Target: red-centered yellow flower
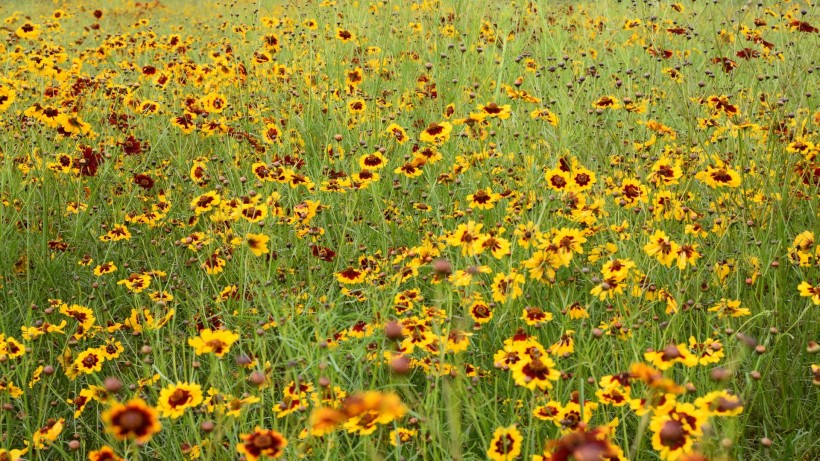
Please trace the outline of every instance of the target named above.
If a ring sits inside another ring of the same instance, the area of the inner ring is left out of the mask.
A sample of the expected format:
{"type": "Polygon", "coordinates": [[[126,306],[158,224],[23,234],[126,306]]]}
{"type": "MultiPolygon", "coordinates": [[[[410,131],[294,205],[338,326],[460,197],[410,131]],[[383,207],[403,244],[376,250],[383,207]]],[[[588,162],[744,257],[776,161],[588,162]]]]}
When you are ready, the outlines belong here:
{"type": "Polygon", "coordinates": [[[665,185],[675,185],[679,183],[679,179],[683,176],[681,165],[681,161],[679,159],[674,161],[671,159],[664,157],[655,162],[655,163],[652,167],[649,179],[658,186],[665,185]]]}
{"type": "Polygon", "coordinates": [[[618,204],[627,209],[633,208],[640,203],[648,203],[648,192],[645,186],[635,179],[624,179],[621,184],[618,190],[619,194],[618,204]]]}
{"type": "Polygon", "coordinates": [[[10,88],[0,85],[0,113],[5,112],[9,108],[16,98],[16,94],[14,90],[10,88]]]}
{"type": "Polygon", "coordinates": [[[95,450],[88,453],[88,461],[124,461],[124,459],[117,455],[111,447],[107,446],[103,446],[99,450],[95,450]]]}
{"type": "Polygon", "coordinates": [[[484,189],[479,189],[476,193],[467,195],[466,200],[470,208],[485,209],[485,210],[492,209],[500,198],[500,194],[493,193],[491,186],[484,189]]]}
{"type": "Polygon", "coordinates": [[[344,412],[330,407],[318,407],[312,412],[309,420],[310,434],[316,437],[321,437],[334,431],[348,419],[344,412]]]}
{"type": "Polygon", "coordinates": [[[679,257],[680,246],[676,243],[670,240],[667,234],[660,230],[656,230],[650,238],[649,242],[643,247],[644,251],[650,256],[656,257],[662,264],[668,267],[679,257]]]}
{"type": "Polygon", "coordinates": [[[539,308],[534,306],[529,306],[524,309],[521,319],[524,320],[527,325],[532,326],[539,326],[553,320],[553,316],[550,312],[546,312],[539,308]]]}
{"type": "Polygon", "coordinates": [[[676,461],[692,451],[693,444],[702,434],[701,426],[706,422],[706,414],[701,410],[696,409],[693,404],[683,403],[678,403],[674,409],[665,414],[656,413],[650,423],[650,429],[653,433],[652,440],[652,446],[659,454],[664,461],[676,461]]]}
{"type": "Polygon", "coordinates": [[[231,347],[241,336],[228,330],[218,330],[214,331],[210,329],[203,329],[198,337],[189,338],[188,343],[191,347],[194,347],[196,355],[211,353],[221,358],[229,351],[231,347]]]}
{"type": "Polygon", "coordinates": [[[199,385],[195,384],[178,382],[176,385],[171,385],[162,389],[158,401],[157,407],[163,417],[168,417],[174,419],[178,418],[184,414],[185,409],[195,407],[203,402],[203,394],[199,385]]]}
{"type": "Polygon", "coordinates": [[[527,345],[519,355],[520,360],[509,366],[513,374],[513,378],[517,385],[533,390],[537,387],[542,390],[553,388],[552,381],[557,381],[560,376],[560,372],[554,368],[555,364],[540,345],[527,345]]]}
{"type": "Polygon", "coordinates": [[[119,440],[124,440],[131,439],[140,442],[146,442],[162,429],[161,423],[159,422],[157,410],[147,405],[141,398],[136,398],[124,404],[116,403],[103,413],[102,418],[106,426],[106,430],[119,440]]]}
{"type": "Polygon", "coordinates": [[[215,191],[209,191],[193,199],[190,204],[197,216],[211,210],[221,202],[221,196],[215,191]]]}
{"type": "Polygon", "coordinates": [[[473,256],[479,254],[481,250],[481,239],[482,235],[480,232],[484,225],[473,221],[468,221],[468,223],[459,225],[456,229],[447,239],[447,243],[451,246],[460,247],[464,256],[473,256]]]}
{"type": "Polygon", "coordinates": [[[134,293],[139,293],[149,287],[152,279],[151,275],[145,274],[137,273],[133,273],[126,279],[118,280],[117,285],[125,285],[127,289],[134,293]]]}
{"type": "Polygon", "coordinates": [[[480,114],[488,118],[499,118],[500,120],[504,120],[510,117],[511,113],[511,106],[509,105],[498,106],[495,102],[491,102],[485,105],[479,105],[477,109],[479,110],[480,114]]]}
{"type": "Polygon", "coordinates": [[[268,429],[263,429],[257,426],[252,433],[240,435],[242,442],[236,446],[236,451],[244,455],[250,461],[256,461],[262,458],[279,458],[285,451],[285,447],[288,447],[288,441],[283,435],[276,431],[268,429]]]}
{"type": "Polygon", "coordinates": [[[335,33],[336,38],[345,43],[356,40],[356,36],[350,31],[346,29],[341,28],[337,28],[335,33]]]}
{"type": "Polygon", "coordinates": [[[704,171],[700,172],[695,175],[695,178],[703,182],[713,189],[719,187],[726,187],[737,188],[741,183],[741,177],[737,172],[725,166],[717,167],[710,166],[704,171]]]}
{"type": "Polygon", "coordinates": [[[502,427],[497,428],[493,435],[490,445],[487,451],[487,456],[494,461],[512,461],[520,455],[523,441],[523,437],[519,430],[514,426],[502,427]]]}
{"type": "Polygon", "coordinates": [[[666,346],[663,350],[644,353],[644,358],[660,370],[666,370],[671,367],[676,363],[682,363],[688,367],[695,367],[698,363],[698,358],[689,351],[685,344],[682,343],[678,345],[672,345],[666,346]]]}
{"type": "Polygon", "coordinates": [[[5,460],[11,461],[15,461],[18,459],[22,459],[23,456],[28,452],[28,448],[22,449],[14,449],[8,450],[0,447],[0,460],[7,461],[5,460]]]}
{"type": "Polygon", "coordinates": [[[523,274],[518,273],[514,270],[511,270],[509,275],[499,273],[494,277],[492,285],[492,296],[493,300],[499,303],[506,303],[508,299],[510,300],[514,300],[520,297],[523,293],[522,285],[524,284],[525,278],[523,274]]]}
{"type": "Polygon", "coordinates": [[[572,180],[569,173],[559,168],[554,168],[546,172],[545,177],[549,188],[556,191],[565,191],[570,189],[572,185],[572,180]]]}
{"type": "Polygon", "coordinates": [[[261,234],[256,234],[250,233],[245,236],[245,241],[252,253],[256,256],[262,256],[270,252],[267,245],[270,239],[267,235],[261,234]]]}
{"type": "Polygon", "coordinates": [[[32,441],[34,448],[40,450],[45,448],[57,439],[63,430],[65,420],[62,418],[58,420],[50,419],[47,421],[46,425],[37,430],[32,437],[32,441]]]}
{"type": "Polygon", "coordinates": [[[77,371],[82,373],[89,374],[100,371],[105,360],[103,355],[96,347],[79,353],[73,363],[73,364],[77,371]]]}
{"type": "Polygon", "coordinates": [[[380,152],[376,151],[375,152],[368,154],[363,155],[360,157],[358,162],[360,167],[364,170],[369,170],[374,171],[379,170],[387,164],[387,160],[380,152]]]}
{"type": "Polygon", "coordinates": [[[724,357],[723,346],[718,340],[708,339],[700,344],[695,338],[690,336],[688,348],[692,354],[698,357],[698,363],[701,365],[705,365],[717,363],[724,357]]]}
{"type": "Polygon", "coordinates": [[[559,119],[554,113],[547,109],[535,109],[530,112],[530,118],[536,120],[544,120],[549,124],[553,126],[558,126],[559,119]]]}
{"type": "Polygon", "coordinates": [[[717,390],[709,393],[695,400],[694,405],[699,409],[707,413],[709,417],[716,416],[735,416],[743,413],[743,405],[739,397],[729,393],[724,390],[717,390]]]}
{"type": "Polygon", "coordinates": [[[130,240],[131,236],[130,232],[126,226],[121,224],[118,224],[113,226],[107,233],[99,237],[99,240],[103,242],[111,242],[125,240],[130,240]]]}
{"type": "Polygon", "coordinates": [[[397,447],[401,445],[409,443],[418,433],[418,431],[401,427],[398,427],[390,432],[388,437],[392,446],[397,447]]]}
{"type": "Polygon", "coordinates": [[[117,266],[113,262],[109,262],[96,266],[93,271],[95,276],[101,276],[117,271],[117,266]]]}
{"type": "Polygon", "coordinates": [[[403,144],[407,142],[409,138],[407,135],[405,130],[400,126],[394,123],[388,126],[385,132],[389,137],[396,140],[399,144],[403,144]]]}
{"type": "Polygon", "coordinates": [[[340,283],[347,284],[356,284],[361,283],[367,278],[368,270],[364,269],[360,269],[353,267],[349,267],[342,271],[335,274],[337,279],[340,283]]]}
{"type": "Polygon", "coordinates": [[[615,110],[621,107],[618,101],[615,97],[611,96],[603,96],[593,103],[596,108],[601,109],[611,109],[615,110]]]}
{"type": "Polygon", "coordinates": [[[813,286],[807,282],[803,280],[797,287],[799,291],[801,297],[809,297],[814,305],[820,305],[820,284],[813,286]]]}
{"type": "Polygon", "coordinates": [[[750,309],[741,307],[741,301],[737,300],[730,300],[723,298],[714,305],[714,306],[708,309],[709,312],[715,312],[718,314],[718,318],[737,317],[747,316],[751,314],[750,309]]]}
{"type": "Polygon", "coordinates": [[[431,144],[440,145],[448,140],[452,131],[452,123],[444,121],[440,123],[432,123],[420,134],[420,140],[431,144]]]}

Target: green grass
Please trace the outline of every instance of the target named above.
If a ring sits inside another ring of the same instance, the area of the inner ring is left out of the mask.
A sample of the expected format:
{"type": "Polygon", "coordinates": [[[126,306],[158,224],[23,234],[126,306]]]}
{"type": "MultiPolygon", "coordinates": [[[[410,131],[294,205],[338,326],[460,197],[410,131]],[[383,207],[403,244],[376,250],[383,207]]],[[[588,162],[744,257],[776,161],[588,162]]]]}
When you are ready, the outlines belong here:
{"type": "MultiPolygon", "coordinates": [[[[812,382],[810,342],[819,339],[818,304],[798,292],[800,282],[820,285],[820,250],[811,242],[806,265],[795,263],[797,235],[818,231],[819,180],[818,33],[797,30],[820,26],[816,7],[806,2],[681,2],[682,12],[663,2],[531,2],[477,4],[462,0],[403,2],[217,2],[167,1],[159,2],[3,2],[0,90],[12,90],[16,98],[7,108],[0,97],[0,286],[0,332],[27,348],[20,358],[0,354],[0,381],[22,389],[19,397],[0,389],[0,451],[30,447],[24,459],[83,459],[106,445],[126,459],[237,459],[242,436],[261,426],[287,438],[286,459],[485,460],[496,428],[516,425],[523,437],[519,459],[530,459],[562,436],[556,423],[535,418],[531,410],[552,400],[564,405],[577,394],[593,428],[617,421],[609,440],[633,460],[658,460],[648,422],[627,406],[595,405],[601,377],[626,372],[648,352],[695,339],[719,342],[725,355],[717,364],[671,367],[663,375],[688,388],[677,400],[690,403],[712,391],[727,389],[740,397],[744,411],[734,417],[711,417],[697,448],[709,459],[812,460],[820,456],[817,388],[812,382]],[[339,429],[322,437],[300,437],[320,403],[308,401],[282,418],[274,411],[292,380],[353,394],[370,390],[397,393],[408,413],[362,436],[339,429]],[[194,383],[230,398],[258,397],[235,417],[197,405],[177,419],[160,418],[164,428],[143,446],[113,438],[100,414],[135,395],[157,407],[161,390],[180,381],[194,383]],[[560,375],[548,393],[516,385],[512,372],[496,367],[494,356],[520,328],[546,349],[573,329],[574,352],[552,358],[560,375]],[[384,331],[389,321],[427,316],[430,333],[440,344],[454,330],[470,333],[467,351],[414,350],[409,372],[399,374],[384,356],[399,349],[384,331]],[[549,241],[552,230],[583,230],[586,241],[551,278],[537,280],[524,264],[537,249],[519,244],[515,227],[532,221],[549,241]],[[214,209],[197,215],[190,202],[210,190],[228,200],[271,200],[267,216],[256,223],[238,216],[221,223],[214,209]],[[448,238],[470,220],[510,241],[509,255],[464,252],[448,238]],[[697,244],[701,258],[683,269],[665,265],[643,249],[657,229],[679,244],[697,244]],[[442,160],[425,164],[416,178],[394,172],[428,144],[419,139],[428,125],[454,122],[450,137],[438,147],[442,160]],[[359,157],[381,150],[388,161],[375,182],[340,193],[321,189],[335,173],[360,174],[359,157]],[[78,354],[114,338],[124,350],[99,371],[70,378],[63,353],[78,354]],[[546,176],[563,158],[596,174],[590,189],[571,193],[550,189],[546,176]],[[198,355],[188,343],[203,328],[223,328],[241,335],[226,356],[198,355]],[[623,292],[603,301],[590,292],[603,281],[602,266],[612,258],[633,261],[623,292]],[[86,122],[92,132],[71,135],[23,113],[39,103],[86,122]],[[171,122],[206,95],[223,95],[229,105],[220,113],[200,112],[189,135],[171,122]],[[49,308],[50,298],[90,308],[97,320],[89,332],[73,340],[78,321],[49,308]],[[120,380],[123,388],[89,404],[77,419],[68,400],[109,378],[120,380]],[[258,179],[254,163],[288,167],[314,182],[314,188],[258,179]],[[524,276],[521,297],[493,303],[493,277],[514,271],[524,276]],[[432,266],[440,258],[456,271],[483,265],[493,270],[462,286],[443,279],[432,266]],[[718,160],[740,176],[739,186],[712,188],[697,175],[718,160]],[[462,136],[467,125],[456,123],[490,102],[511,106],[509,119],[487,118],[462,136]],[[672,185],[653,184],[653,165],[662,158],[680,162],[680,178],[672,185]],[[159,320],[172,309],[167,325],[108,328],[145,309],[159,320]],[[34,449],[34,434],[51,420],[65,419],[63,431],[41,449],[34,449]],[[492,305],[491,322],[476,326],[467,306],[476,294],[492,305]],[[151,224],[126,222],[159,202],[163,190],[171,206],[151,224]],[[116,282],[146,271],[164,271],[137,294],[116,282]],[[739,300],[748,316],[722,318],[709,310],[722,299],[739,300]],[[336,274],[361,264],[368,257],[371,270],[360,284],[341,284],[336,274]],[[631,206],[618,191],[627,178],[640,181],[646,201],[631,206]],[[467,196],[488,187],[501,196],[491,209],[471,208],[467,196]],[[594,106],[603,95],[647,106],[643,113],[594,106]],[[396,295],[414,288],[424,298],[404,315],[394,309],[396,295]],[[65,321],[64,331],[24,340],[20,329],[65,321]],[[554,316],[538,328],[526,325],[520,313],[531,305],[554,316]],[[255,257],[243,239],[250,233],[269,236],[267,255],[255,257]],[[723,96],[740,112],[732,118],[698,99],[723,96]],[[84,147],[101,156],[94,175],[80,173],[84,147]],[[408,443],[393,447],[388,433],[399,427],[418,431],[408,443]],[[280,45],[265,64],[254,61],[270,33],[280,45]],[[132,236],[127,240],[100,242],[107,230],[125,223],[132,236]],[[296,216],[307,200],[322,204],[306,226],[296,216]],[[219,249],[225,270],[209,275],[201,266],[219,249]],[[576,301],[587,307],[589,319],[572,319],[561,311],[576,301]],[[61,152],[76,160],[65,172],[47,168],[61,152]],[[121,145],[129,135],[143,143],[143,152],[128,156],[121,145]],[[272,145],[263,139],[266,122],[279,128],[283,141],[272,145]],[[401,145],[384,132],[396,122],[410,139],[401,145]],[[529,114],[543,107],[559,117],[556,127],[529,114]],[[211,241],[194,251],[183,241],[196,231],[211,241]],[[351,92],[344,78],[362,66],[364,81],[351,92]],[[35,38],[15,35],[27,20],[41,29],[35,38]],[[194,182],[191,169],[204,158],[207,182],[194,182]],[[510,98],[505,88],[524,90],[541,102],[510,98]],[[45,72],[34,65],[50,54],[59,71],[45,72]],[[97,278],[93,268],[110,261],[119,269],[97,278]],[[212,119],[226,127],[209,137],[201,129],[212,119]],[[368,333],[333,338],[364,321],[368,333]],[[138,173],[155,180],[149,191],[133,183],[138,173]],[[363,99],[365,112],[350,115],[347,102],[363,99]],[[147,295],[160,290],[174,295],[172,301],[156,302],[147,295]],[[143,101],[157,102],[157,114],[138,113],[143,101]],[[335,37],[337,26],[356,34],[350,43],[335,37]],[[630,333],[622,338],[606,328],[617,321],[630,333]],[[313,254],[318,247],[334,251],[329,262],[313,254]],[[40,366],[55,370],[28,386],[40,366]],[[186,49],[163,46],[176,33],[186,49]],[[802,154],[786,150],[798,140],[809,146],[802,154]],[[660,123],[676,135],[653,131],[647,121],[660,123]],[[574,205],[592,209],[584,219],[572,214],[574,205]],[[72,201],[88,206],[76,214],[65,211],[72,201]],[[432,246],[437,251],[414,265],[410,262],[432,246]],[[228,286],[236,286],[236,297],[218,300],[228,286]],[[704,236],[685,232],[693,223],[703,226],[704,236]],[[716,367],[728,371],[725,381],[712,378],[716,367]],[[443,367],[441,374],[420,364],[425,360],[443,367]],[[265,386],[253,383],[253,372],[265,375],[265,386]],[[670,313],[660,291],[677,304],[670,313]],[[725,72],[722,57],[734,61],[735,68],[725,72]],[[56,21],[51,13],[59,7],[67,16],[56,21]],[[714,114],[714,127],[698,126],[714,114]],[[729,267],[722,282],[716,267],[729,267]],[[425,307],[442,310],[438,320],[425,307]]],[[[635,382],[632,398],[648,398],[647,386],[635,382]]]]}

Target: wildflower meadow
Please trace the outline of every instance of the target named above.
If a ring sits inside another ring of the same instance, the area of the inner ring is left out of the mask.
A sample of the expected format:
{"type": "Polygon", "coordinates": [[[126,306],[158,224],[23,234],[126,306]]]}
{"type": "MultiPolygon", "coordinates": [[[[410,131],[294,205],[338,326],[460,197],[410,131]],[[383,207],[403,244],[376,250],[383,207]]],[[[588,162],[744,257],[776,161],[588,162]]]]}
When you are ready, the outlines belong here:
{"type": "Polygon", "coordinates": [[[0,11],[0,460],[297,460],[689,461],[820,460],[820,17],[815,0],[616,0],[602,1],[389,0],[3,0],[0,11]]]}

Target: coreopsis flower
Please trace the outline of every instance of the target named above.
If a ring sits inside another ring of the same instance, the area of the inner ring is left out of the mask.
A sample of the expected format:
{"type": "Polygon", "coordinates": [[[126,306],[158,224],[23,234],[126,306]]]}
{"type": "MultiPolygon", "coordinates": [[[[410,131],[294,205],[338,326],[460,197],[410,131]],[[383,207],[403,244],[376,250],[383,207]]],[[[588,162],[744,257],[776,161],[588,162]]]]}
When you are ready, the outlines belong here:
{"type": "Polygon", "coordinates": [[[518,429],[515,425],[507,427],[500,427],[496,429],[491,440],[487,453],[488,458],[494,461],[512,461],[520,455],[523,441],[523,437],[518,429]]]}
{"type": "Polygon", "coordinates": [[[691,353],[697,357],[699,365],[705,365],[717,363],[724,357],[723,346],[718,340],[712,340],[708,339],[703,342],[698,342],[695,338],[690,336],[688,347],[691,353]]]}
{"type": "Polygon", "coordinates": [[[117,224],[112,227],[107,233],[99,237],[99,240],[103,242],[112,242],[124,240],[130,240],[131,236],[130,232],[126,226],[121,224],[117,224]]]}
{"type": "Polygon", "coordinates": [[[348,419],[342,425],[348,432],[361,435],[368,435],[374,432],[379,424],[388,424],[402,417],[407,413],[407,409],[395,393],[384,393],[376,391],[369,391],[346,397],[342,403],[342,410],[348,419]]]}
{"type": "Polygon", "coordinates": [[[409,443],[413,438],[417,436],[418,432],[419,431],[411,429],[400,427],[398,427],[389,433],[388,437],[392,446],[397,447],[401,445],[409,443]]]}
{"type": "Polygon", "coordinates": [[[652,441],[652,446],[659,454],[662,460],[669,461],[674,461],[691,452],[694,442],[699,439],[702,434],[701,426],[705,423],[707,418],[706,413],[698,409],[694,405],[686,403],[678,403],[675,408],[665,413],[656,413],[651,420],[649,428],[653,432],[652,441]]]}
{"type": "Polygon", "coordinates": [[[669,268],[675,260],[679,257],[680,246],[676,243],[670,240],[667,234],[660,230],[656,230],[652,235],[648,243],[643,248],[648,255],[657,258],[659,262],[669,268]]]}
{"type": "Polygon", "coordinates": [[[244,239],[252,253],[256,256],[262,256],[270,252],[267,245],[270,239],[267,235],[262,234],[258,234],[248,233],[244,239]]]}
{"type": "Polygon", "coordinates": [[[115,272],[117,270],[117,266],[112,262],[109,262],[96,266],[93,270],[94,275],[99,277],[107,274],[115,272]]]}
{"type": "Polygon", "coordinates": [[[492,209],[500,198],[499,194],[493,192],[491,187],[487,187],[486,189],[479,189],[476,193],[467,195],[466,200],[470,208],[485,209],[485,210],[492,209]]]}
{"type": "Polygon", "coordinates": [[[797,287],[798,290],[801,297],[806,297],[810,298],[814,305],[820,305],[820,284],[813,286],[807,282],[803,280],[797,287]]]}
{"type": "Polygon", "coordinates": [[[695,367],[698,363],[698,357],[691,353],[684,343],[677,345],[672,345],[666,346],[662,351],[653,351],[644,353],[644,359],[656,367],[661,370],[666,370],[671,367],[676,363],[681,363],[688,367],[695,367]]]}
{"type": "Polygon", "coordinates": [[[549,124],[558,127],[559,119],[554,113],[547,109],[536,109],[530,112],[530,118],[537,120],[544,120],[549,124]]]}
{"type": "Polygon", "coordinates": [[[161,390],[157,405],[157,409],[159,410],[163,417],[168,417],[174,419],[178,418],[184,414],[185,409],[195,407],[203,402],[203,394],[200,386],[196,384],[178,382],[177,384],[166,387],[161,390]]]}
{"type": "Polygon", "coordinates": [[[109,409],[102,414],[102,418],[106,426],[106,431],[112,434],[116,439],[121,440],[131,439],[140,442],[146,442],[151,439],[154,435],[160,431],[162,426],[158,418],[158,411],[152,407],[148,406],[141,398],[136,398],[124,404],[118,403],[113,404],[109,409]]]}
{"type": "Polygon", "coordinates": [[[573,336],[575,332],[574,330],[566,330],[561,336],[559,340],[555,343],[548,349],[551,355],[558,356],[566,356],[570,354],[574,353],[574,341],[573,336]]]}
{"type": "Polygon", "coordinates": [[[648,203],[648,192],[645,186],[641,182],[636,179],[624,179],[621,184],[618,190],[620,199],[619,197],[618,203],[625,208],[629,209],[634,207],[641,203],[648,203]]]}
{"type": "Polygon", "coordinates": [[[533,461],[567,461],[620,460],[624,459],[622,450],[615,445],[611,444],[609,440],[609,427],[600,427],[591,430],[581,429],[567,433],[558,440],[548,442],[543,455],[533,455],[533,461]]]}
{"type": "Polygon", "coordinates": [[[495,102],[491,102],[485,105],[479,105],[477,109],[483,115],[488,118],[499,118],[500,120],[504,120],[510,117],[511,113],[511,106],[509,105],[498,106],[495,102]]]}
{"type": "Polygon", "coordinates": [[[735,416],[743,413],[743,404],[738,396],[730,394],[724,390],[717,390],[709,393],[695,400],[694,405],[701,410],[705,411],[709,417],[718,416],[735,416]]]}
{"type": "Polygon", "coordinates": [[[721,300],[717,302],[714,306],[708,309],[708,311],[717,313],[718,317],[719,318],[749,316],[751,313],[748,308],[741,307],[741,301],[722,298],[721,300]]]}
{"type": "Polygon", "coordinates": [[[522,285],[526,282],[524,275],[519,273],[512,269],[509,274],[499,273],[494,277],[492,285],[492,296],[493,300],[499,303],[505,303],[509,300],[514,300],[520,297],[523,293],[522,285]]]}
{"type": "Polygon", "coordinates": [[[550,312],[546,312],[539,308],[534,306],[530,306],[525,308],[521,317],[527,325],[532,326],[539,326],[553,320],[553,316],[550,312]]]}
{"type": "Polygon", "coordinates": [[[615,97],[611,96],[603,96],[593,103],[593,106],[599,109],[610,109],[614,110],[621,107],[618,101],[615,97]]]}
{"type": "Polygon", "coordinates": [[[23,456],[28,452],[28,448],[20,449],[12,449],[8,450],[4,448],[0,448],[0,460],[16,461],[18,459],[23,459],[23,456]]]}
{"type": "Polygon", "coordinates": [[[406,143],[409,139],[404,128],[392,122],[387,128],[385,132],[389,138],[396,140],[400,145],[406,143]]]}
{"type": "Polygon", "coordinates": [[[4,334],[0,333],[0,356],[4,359],[15,359],[23,356],[26,352],[26,348],[13,337],[6,337],[4,334]]]}
{"type": "Polygon", "coordinates": [[[104,355],[98,348],[93,348],[84,351],[78,354],[73,363],[73,367],[80,373],[89,374],[100,371],[105,360],[104,355]]]}
{"type": "Polygon", "coordinates": [[[217,191],[209,191],[193,199],[190,204],[197,216],[211,210],[221,203],[221,198],[217,191]]]}
{"type": "Polygon", "coordinates": [[[347,29],[342,28],[338,26],[335,33],[336,38],[345,43],[356,40],[356,36],[352,32],[347,29]]]}
{"type": "Polygon", "coordinates": [[[555,368],[555,364],[540,345],[530,345],[524,347],[522,353],[518,354],[519,360],[509,366],[516,384],[523,387],[533,390],[537,387],[542,390],[552,388],[552,381],[557,381],[560,376],[560,372],[555,368]]]}
{"type": "Polygon", "coordinates": [[[269,429],[263,429],[257,426],[252,433],[240,435],[241,443],[236,445],[236,451],[243,455],[250,461],[255,461],[266,458],[278,458],[282,456],[288,444],[287,440],[283,435],[276,431],[269,429]]]}
{"type": "Polygon", "coordinates": [[[211,353],[221,358],[230,351],[231,346],[240,338],[240,335],[228,330],[219,330],[203,329],[200,333],[198,337],[188,338],[188,344],[195,349],[196,355],[211,353]]]}
{"type": "Polygon", "coordinates": [[[561,170],[560,167],[546,171],[545,175],[547,186],[551,189],[559,192],[569,190],[572,186],[572,180],[569,172],[561,170]]]}
{"type": "Polygon", "coordinates": [[[64,427],[65,420],[62,418],[58,420],[54,419],[49,419],[46,424],[35,432],[32,438],[32,443],[35,449],[40,450],[44,449],[58,438],[64,427]]]}
{"type": "Polygon", "coordinates": [[[124,458],[118,456],[112,448],[108,446],[104,446],[99,449],[89,452],[88,457],[88,461],[124,461],[124,458]]]}
{"type": "Polygon", "coordinates": [[[707,170],[696,173],[695,178],[707,184],[711,188],[726,187],[737,188],[741,183],[741,178],[739,173],[727,167],[723,166],[717,167],[709,166],[707,170]]]}
{"type": "Polygon", "coordinates": [[[679,180],[683,175],[681,167],[682,162],[679,159],[674,161],[664,156],[653,164],[649,178],[649,180],[658,186],[666,185],[667,186],[679,184],[679,180]]]}
{"type": "Polygon", "coordinates": [[[140,273],[132,273],[128,278],[117,281],[117,285],[123,285],[130,291],[134,293],[139,293],[141,292],[150,286],[152,279],[151,275],[140,273]]]}
{"type": "Polygon", "coordinates": [[[12,89],[5,86],[0,85],[0,113],[5,112],[11,105],[15,101],[16,97],[16,92],[12,89]]]}
{"type": "Polygon", "coordinates": [[[452,131],[452,123],[444,121],[440,123],[432,123],[421,133],[420,138],[421,141],[436,145],[440,145],[448,140],[452,131]]]}
{"type": "Polygon", "coordinates": [[[15,32],[15,35],[20,38],[25,39],[34,39],[38,37],[41,29],[40,26],[29,21],[25,21],[15,32]]]}

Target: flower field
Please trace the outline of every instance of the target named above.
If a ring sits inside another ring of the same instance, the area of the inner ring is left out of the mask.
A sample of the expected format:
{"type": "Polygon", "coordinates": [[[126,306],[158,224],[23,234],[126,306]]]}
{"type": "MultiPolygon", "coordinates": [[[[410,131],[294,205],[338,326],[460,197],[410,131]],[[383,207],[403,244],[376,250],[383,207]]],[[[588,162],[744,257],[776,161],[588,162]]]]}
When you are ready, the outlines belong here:
{"type": "Polygon", "coordinates": [[[820,9],[810,1],[625,1],[573,2],[437,0],[11,1],[0,4],[0,402],[0,460],[374,460],[615,461],[816,460],[820,458],[820,82],[820,9]]]}

